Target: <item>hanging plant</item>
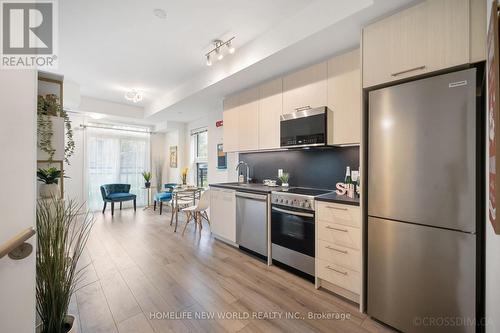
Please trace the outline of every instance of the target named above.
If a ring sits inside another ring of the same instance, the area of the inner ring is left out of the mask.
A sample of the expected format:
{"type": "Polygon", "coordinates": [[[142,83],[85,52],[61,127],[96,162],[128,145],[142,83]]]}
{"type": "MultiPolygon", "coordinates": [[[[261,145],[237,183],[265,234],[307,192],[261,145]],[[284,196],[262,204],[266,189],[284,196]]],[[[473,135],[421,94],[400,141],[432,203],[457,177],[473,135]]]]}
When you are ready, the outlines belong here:
{"type": "Polygon", "coordinates": [[[49,155],[49,161],[52,161],[54,156],[55,150],[52,146],[53,131],[51,117],[60,117],[64,118],[66,139],[64,153],[64,160],[69,166],[69,158],[73,155],[75,146],[72,127],[67,112],[63,110],[59,101],[59,97],[54,94],[49,94],[44,96],[40,95],[38,96],[37,109],[37,123],[38,145],[39,149],[45,152],[49,155]]]}

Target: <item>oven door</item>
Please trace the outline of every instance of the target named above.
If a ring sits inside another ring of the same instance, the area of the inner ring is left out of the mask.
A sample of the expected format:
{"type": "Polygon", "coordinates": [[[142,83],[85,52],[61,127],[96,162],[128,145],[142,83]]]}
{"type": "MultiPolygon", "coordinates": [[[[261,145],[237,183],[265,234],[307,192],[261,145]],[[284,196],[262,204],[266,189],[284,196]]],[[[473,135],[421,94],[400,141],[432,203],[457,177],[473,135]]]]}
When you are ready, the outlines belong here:
{"type": "Polygon", "coordinates": [[[315,221],[313,212],[306,212],[302,210],[298,210],[288,207],[277,205],[272,205],[271,224],[271,242],[294,251],[313,257],[315,256],[315,221]]]}

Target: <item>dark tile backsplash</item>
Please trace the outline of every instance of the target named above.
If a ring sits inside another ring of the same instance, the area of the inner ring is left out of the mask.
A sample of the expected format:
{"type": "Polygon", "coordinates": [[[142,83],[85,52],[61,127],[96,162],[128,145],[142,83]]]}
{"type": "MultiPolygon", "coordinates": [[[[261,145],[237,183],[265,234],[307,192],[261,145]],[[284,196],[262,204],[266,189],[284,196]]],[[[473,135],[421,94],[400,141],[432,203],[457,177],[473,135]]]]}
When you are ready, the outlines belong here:
{"type": "MultiPolygon", "coordinates": [[[[244,161],[250,166],[250,176],[254,182],[261,183],[263,179],[277,179],[278,169],[284,169],[284,171],[290,173],[290,186],[310,187],[328,189],[335,189],[335,184],[343,180],[345,176],[346,166],[350,166],[352,170],[358,170],[359,166],[359,147],[341,147],[291,150],[272,152],[240,153],[239,157],[240,161],[244,161]]],[[[244,168],[240,169],[244,172],[244,168]]]]}

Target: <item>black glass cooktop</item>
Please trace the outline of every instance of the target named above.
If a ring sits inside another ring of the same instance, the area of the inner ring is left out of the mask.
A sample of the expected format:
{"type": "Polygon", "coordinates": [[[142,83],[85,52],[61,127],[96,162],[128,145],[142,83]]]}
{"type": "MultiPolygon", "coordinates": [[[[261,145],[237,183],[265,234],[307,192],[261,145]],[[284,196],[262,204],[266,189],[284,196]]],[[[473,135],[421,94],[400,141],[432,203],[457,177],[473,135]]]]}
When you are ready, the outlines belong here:
{"type": "Polygon", "coordinates": [[[283,190],[282,192],[297,194],[312,196],[316,196],[332,192],[331,190],[322,190],[318,189],[306,188],[294,187],[296,188],[290,188],[287,190],[283,190]]]}

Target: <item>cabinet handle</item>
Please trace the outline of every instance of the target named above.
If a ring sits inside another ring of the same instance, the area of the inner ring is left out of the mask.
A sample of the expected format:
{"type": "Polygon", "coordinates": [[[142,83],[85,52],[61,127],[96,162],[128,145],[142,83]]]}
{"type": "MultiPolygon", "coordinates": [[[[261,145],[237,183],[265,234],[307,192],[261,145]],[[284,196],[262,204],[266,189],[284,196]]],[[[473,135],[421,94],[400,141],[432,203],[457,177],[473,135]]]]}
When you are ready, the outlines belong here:
{"type": "Polygon", "coordinates": [[[421,70],[425,69],[426,66],[424,65],[422,66],[420,66],[409,69],[394,73],[393,73],[390,75],[394,77],[396,76],[410,72],[417,70],[421,70]]]}
{"type": "Polygon", "coordinates": [[[348,275],[348,273],[349,272],[345,271],[338,270],[329,266],[326,266],[327,269],[331,270],[344,275],[348,275]]]}
{"type": "Polygon", "coordinates": [[[345,254],[349,253],[348,252],[347,250],[342,250],[338,249],[328,246],[326,246],[327,249],[339,252],[345,254]]]}
{"type": "Polygon", "coordinates": [[[345,211],[349,210],[346,208],[337,207],[331,206],[327,206],[327,208],[332,209],[345,211]]]}
{"type": "Polygon", "coordinates": [[[326,226],[327,230],[328,229],[344,232],[348,232],[348,230],[346,229],[342,229],[329,226],[326,226]]]}

